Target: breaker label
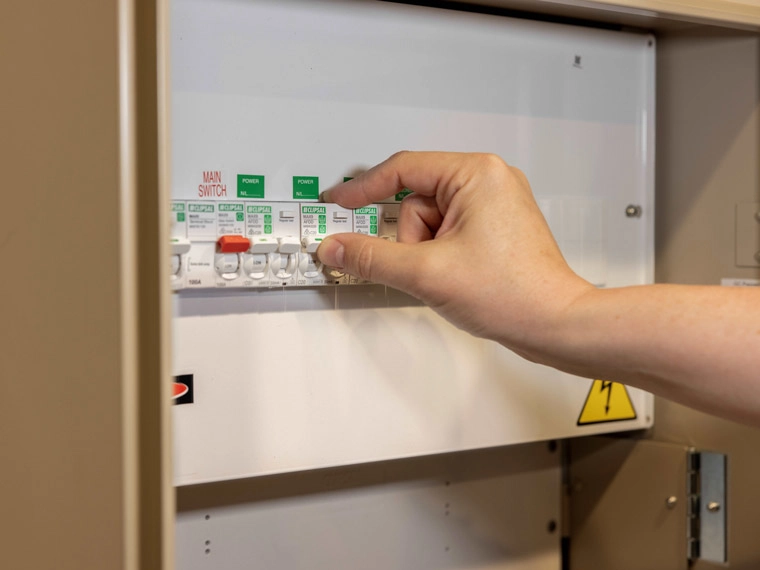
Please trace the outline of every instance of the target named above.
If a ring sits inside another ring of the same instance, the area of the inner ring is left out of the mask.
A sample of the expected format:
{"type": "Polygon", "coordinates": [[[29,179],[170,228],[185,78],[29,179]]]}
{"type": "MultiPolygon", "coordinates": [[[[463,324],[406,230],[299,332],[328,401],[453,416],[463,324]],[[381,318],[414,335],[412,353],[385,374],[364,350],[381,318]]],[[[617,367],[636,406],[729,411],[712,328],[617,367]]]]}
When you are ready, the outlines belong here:
{"type": "Polygon", "coordinates": [[[294,176],[293,179],[293,199],[318,199],[319,195],[319,181],[318,177],[294,176]]]}
{"type": "Polygon", "coordinates": [[[215,240],[217,236],[217,219],[215,205],[212,203],[202,203],[189,203],[187,206],[188,210],[187,215],[187,234],[189,239],[208,240],[215,240]]]}
{"type": "Polygon", "coordinates": [[[301,230],[302,236],[325,235],[327,231],[327,219],[325,206],[319,206],[301,205],[301,230]]]}
{"type": "Polygon", "coordinates": [[[367,207],[360,208],[354,211],[354,232],[368,235],[377,236],[378,234],[378,221],[377,206],[369,206],[367,207]]]}
{"type": "Polygon", "coordinates": [[[244,205],[241,203],[223,203],[218,204],[217,225],[218,235],[245,235],[245,220],[244,205]]]}
{"type": "Polygon", "coordinates": [[[227,197],[226,184],[223,183],[222,176],[222,171],[202,171],[202,182],[198,187],[198,198],[218,198],[227,197]]]}
{"type": "Polygon", "coordinates": [[[265,198],[265,179],[263,175],[237,174],[237,198],[265,198]]]}
{"type": "Polygon", "coordinates": [[[272,220],[272,205],[246,205],[246,229],[247,235],[267,235],[272,234],[273,229],[272,220]]]}
{"type": "Polygon", "coordinates": [[[183,202],[179,202],[173,201],[171,204],[172,219],[171,236],[176,237],[186,237],[186,204],[183,202]]]}

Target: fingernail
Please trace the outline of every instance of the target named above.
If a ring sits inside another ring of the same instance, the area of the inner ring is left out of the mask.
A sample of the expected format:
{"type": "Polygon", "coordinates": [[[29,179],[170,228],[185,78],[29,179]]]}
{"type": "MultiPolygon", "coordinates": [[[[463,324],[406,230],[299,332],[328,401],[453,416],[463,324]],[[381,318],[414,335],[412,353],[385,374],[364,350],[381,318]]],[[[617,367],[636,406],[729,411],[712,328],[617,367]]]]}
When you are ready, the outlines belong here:
{"type": "Polygon", "coordinates": [[[319,247],[317,251],[317,255],[321,262],[327,266],[342,269],[344,266],[345,247],[340,242],[333,238],[326,238],[319,247]]]}

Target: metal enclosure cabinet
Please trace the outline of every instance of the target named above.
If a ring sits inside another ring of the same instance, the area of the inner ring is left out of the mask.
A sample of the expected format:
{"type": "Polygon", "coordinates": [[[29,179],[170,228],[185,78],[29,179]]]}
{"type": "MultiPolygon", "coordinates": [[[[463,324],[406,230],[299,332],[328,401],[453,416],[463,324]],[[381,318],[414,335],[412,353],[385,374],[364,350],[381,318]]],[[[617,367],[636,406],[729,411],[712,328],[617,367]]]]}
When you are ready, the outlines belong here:
{"type": "MultiPolygon", "coordinates": [[[[306,177],[323,189],[378,162],[400,148],[494,152],[525,170],[567,259],[579,273],[603,288],[652,281],[653,72],[654,43],[651,37],[376,2],[262,2],[178,0],[172,11],[172,86],[173,200],[188,209],[188,218],[174,217],[174,238],[192,243],[183,261],[187,288],[177,294],[174,326],[175,374],[193,374],[194,403],[175,409],[175,480],[179,485],[648,427],[652,422],[651,396],[629,389],[633,413],[620,422],[577,425],[593,382],[527,363],[496,344],[469,337],[405,295],[373,285],[253,288],[230,289],[225,281],[192,278],[211,269],[216,236],[244,231],[244,221],[227,224],[230,207],[273,203],[310,204],[318,194],[301,192],[296,182],[306,177]],[[625,217],[628,205],[641,207],[641,217],[625,217]],[[203,208],[209,224],[189,215],[203,208]],[[260,181],[260,192],[251,194],[249,180],[260,181]]],[[[479,275],[468,276],[476,293],[479,275]]]]}

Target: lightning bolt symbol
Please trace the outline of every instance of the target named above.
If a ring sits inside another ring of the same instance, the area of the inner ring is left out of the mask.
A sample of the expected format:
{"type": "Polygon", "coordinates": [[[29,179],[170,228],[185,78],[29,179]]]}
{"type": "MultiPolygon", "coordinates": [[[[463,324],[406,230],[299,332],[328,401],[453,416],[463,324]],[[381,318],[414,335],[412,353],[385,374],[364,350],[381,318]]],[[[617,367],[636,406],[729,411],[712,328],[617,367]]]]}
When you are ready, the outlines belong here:
{"type": "Polygon", "coordinates": [[[609,412],[610,407],[611,391],[613,383],[612,381],[603,381],[600,390],[600,394],[607,390],[607,400],[605,410],[606,416],[609,412]]]}

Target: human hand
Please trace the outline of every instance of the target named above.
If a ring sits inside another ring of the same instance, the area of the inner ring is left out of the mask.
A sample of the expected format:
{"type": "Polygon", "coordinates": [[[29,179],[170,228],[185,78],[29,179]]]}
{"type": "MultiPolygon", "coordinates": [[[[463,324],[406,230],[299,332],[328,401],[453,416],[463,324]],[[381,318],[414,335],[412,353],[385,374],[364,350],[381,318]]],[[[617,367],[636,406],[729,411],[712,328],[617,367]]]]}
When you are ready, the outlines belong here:
{"type": "Polygon", "coordinates": [[[322,262],[356,276],[393,287],[417,297],[455,325],[475,335],[496,340],[529,358],[534,348],[546,340],[567,307],[578,297],[593,287],[574,273],[566,263],[536,203],[527,180],[521,171],[508,165],[495,155],[427,152],[400,152],[356,178],[322,193],[323,200],[349,208],[358,208],[384,199],[406,188],[414,191],[401,202],[397,243],[359,234],[338,234],[325,239],[317,253],[322,262]]]}

